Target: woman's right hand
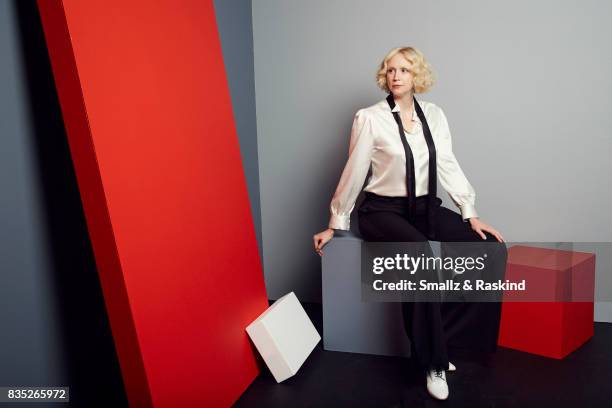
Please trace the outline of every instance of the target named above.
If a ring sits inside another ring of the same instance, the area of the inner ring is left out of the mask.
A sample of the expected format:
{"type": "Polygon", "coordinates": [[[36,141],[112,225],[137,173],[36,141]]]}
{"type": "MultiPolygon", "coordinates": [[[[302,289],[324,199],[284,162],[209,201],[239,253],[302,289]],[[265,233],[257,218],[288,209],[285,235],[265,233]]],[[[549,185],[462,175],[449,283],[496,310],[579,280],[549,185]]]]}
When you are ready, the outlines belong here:
{"type": "Polygon", "coordinates": [[[314,235],[313,238],[315,251],[321,257],[323,253],[322,249],[332,238],[334,234],[334,230],[330,228],[325,230],[314,235]]]}

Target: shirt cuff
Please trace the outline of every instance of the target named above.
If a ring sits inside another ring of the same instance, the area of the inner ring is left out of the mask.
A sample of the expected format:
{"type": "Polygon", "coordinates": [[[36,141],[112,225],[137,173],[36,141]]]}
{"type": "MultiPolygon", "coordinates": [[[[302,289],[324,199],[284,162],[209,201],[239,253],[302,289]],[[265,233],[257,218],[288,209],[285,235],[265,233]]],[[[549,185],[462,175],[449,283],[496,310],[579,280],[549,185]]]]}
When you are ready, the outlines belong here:
{"type": "Polygon", "coordinates": [[[464,221],[466,221],[470,218],[477,218],[478,216],[475,206],[469,203],[464,203],[460,208],[461,214],[464,221]]]}
{"type": "Polygon", "coordinates": [[[329,223],[328,228],[334,229],[345,230],[350,230],[350,214],[349,216],[345,215],[336,215],[332,214],[329,223]]]}

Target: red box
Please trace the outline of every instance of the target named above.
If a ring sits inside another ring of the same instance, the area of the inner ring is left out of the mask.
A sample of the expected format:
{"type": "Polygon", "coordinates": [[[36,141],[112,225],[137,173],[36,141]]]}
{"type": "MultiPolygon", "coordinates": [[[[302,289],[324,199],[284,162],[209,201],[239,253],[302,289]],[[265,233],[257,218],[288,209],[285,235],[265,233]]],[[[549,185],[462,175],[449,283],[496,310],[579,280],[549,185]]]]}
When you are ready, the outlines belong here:
{"type": "Polygon", "coordinates": [[[516,283],[525,278],[529,290],[523,293],[505,292],[498,343],[501,346],[548,357],[562,359],[593,336],[594,323],[594,298],[595,254],[516,245],[508,249],[508,260],[506,274],[506,279],[516,283]],[[529,299],[546,301],[524,301],[529,299]]]}

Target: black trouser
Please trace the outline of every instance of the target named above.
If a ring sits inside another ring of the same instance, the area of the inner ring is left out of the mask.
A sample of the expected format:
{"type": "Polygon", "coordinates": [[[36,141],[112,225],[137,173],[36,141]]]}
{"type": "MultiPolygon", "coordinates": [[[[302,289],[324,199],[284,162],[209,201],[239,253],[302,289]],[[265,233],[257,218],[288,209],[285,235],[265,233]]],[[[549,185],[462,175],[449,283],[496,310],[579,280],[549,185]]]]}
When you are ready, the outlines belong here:
{"type": "MultiPolygon", "coordinates": [[[[402,302],[402,313],[406,332],[411,342],[411,355],[421,369],[434,368],[448,370],[448,347],[493,353],[497,348],[497,342],[501,313],[501,302],[460,302],[402,302]]],[[[406,197],[385,197],[366,192],[366,197],[358,209],[359,229],[365,241],[382,242],[416,242],[429,241],[425,234],[427,230],[426,196],[418,197],[416,203],[418,207],[413,225],[408,220],[406,197]]],[[[464,222],[459,214],[439,205],[442,201],[437,197],[436,214],[436,226],[432,240],[444,242],[485,242],[495,248],[496,254],[490,257],[488,266],[499,279],[504,278],[507,256],[505,243],[499,243],[494,236],[486,232],[486,242],[472,229],[469,222],[464,222]]]]}

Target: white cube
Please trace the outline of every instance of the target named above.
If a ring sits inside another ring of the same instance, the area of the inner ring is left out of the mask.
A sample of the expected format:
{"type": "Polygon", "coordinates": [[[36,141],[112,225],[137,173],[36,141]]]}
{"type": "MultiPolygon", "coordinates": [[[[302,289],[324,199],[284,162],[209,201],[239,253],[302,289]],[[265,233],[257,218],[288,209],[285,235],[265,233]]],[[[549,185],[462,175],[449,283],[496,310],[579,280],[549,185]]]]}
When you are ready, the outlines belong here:
{"type": "Polygon", "coordinates": [[[290,292],[277,300],[264,312],[245,329],[266,363],[275,380],[279,383],[296,374],[299,369],[321,339],[319,334],[294,293],[290,292]]]}

